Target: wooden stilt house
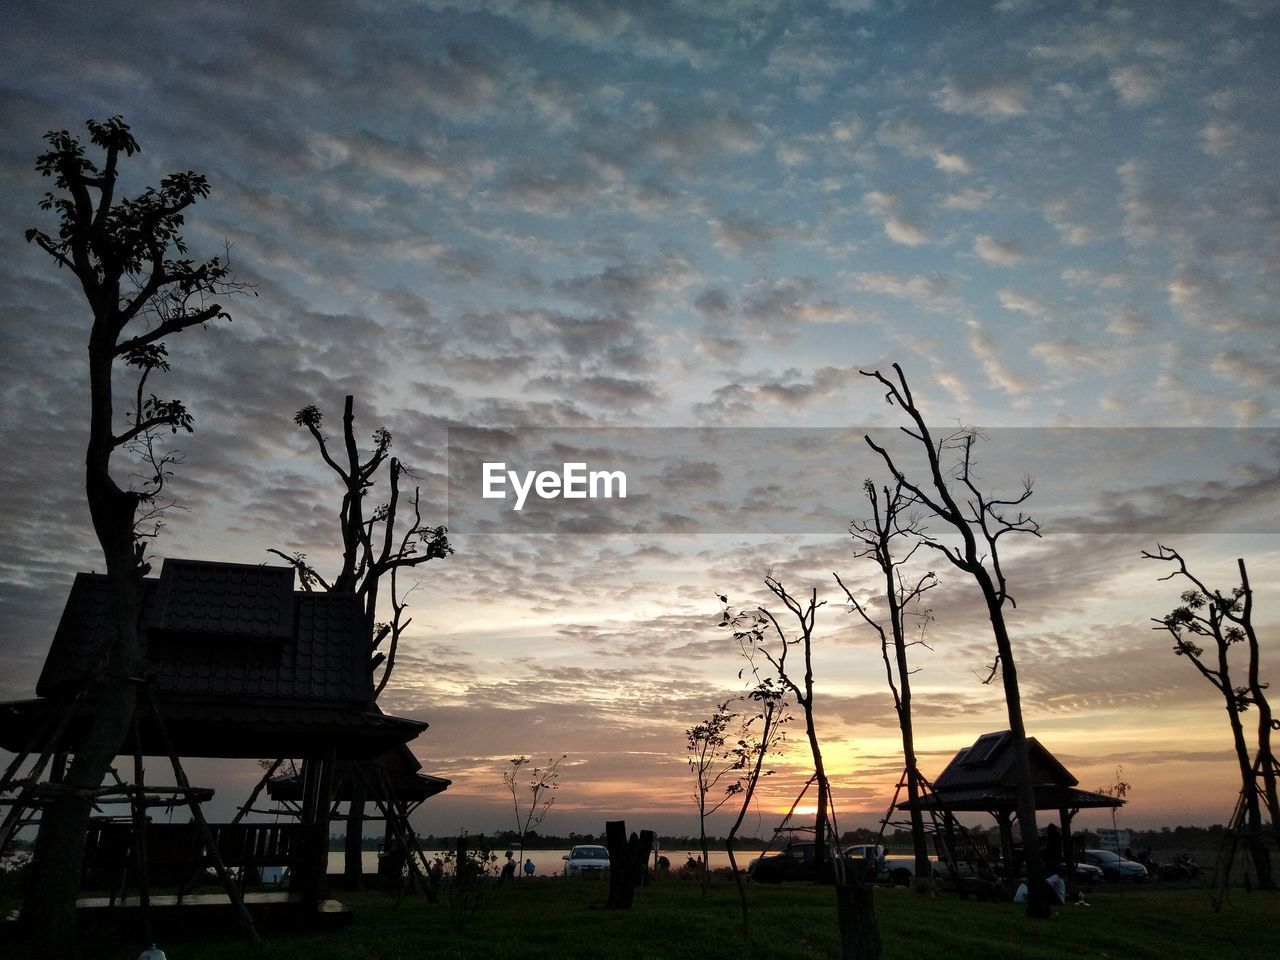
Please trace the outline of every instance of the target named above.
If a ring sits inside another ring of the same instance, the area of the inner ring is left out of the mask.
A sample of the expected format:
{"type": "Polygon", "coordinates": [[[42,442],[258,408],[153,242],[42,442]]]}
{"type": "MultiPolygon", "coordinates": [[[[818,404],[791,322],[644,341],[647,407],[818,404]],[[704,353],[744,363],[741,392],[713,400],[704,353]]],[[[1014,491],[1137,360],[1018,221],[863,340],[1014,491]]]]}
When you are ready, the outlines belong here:
{"type": "MultiPolygon", "coordinates": [[[[96,796],[102,804],[129,802],[131,815],[126,823],[95,823],[86,857],[87,868],[115,857],[136,874],[145,906],[149,863],[183,857],[228,875],[231,867],[265,865],[270,860],[289,868],[292,899],[312,909],[327,897],[325,877],[336,770],[400,751],[413,758],[406,745],[428,727],[425,721],[384,715],[372,701],[367,628],[355,595],[295,591],[293,568],[169,559],[157,577],[144,579],[144,607],[140,625],[147,656],[134,725],[119,753],[134,756],[132,780],[105,784],[96,796]],[[182,759],[197,757],[260,759],[290,758],[300,762],[296,824],[207,823],[201,805],[213,791],[188,785],[182,759]],[[163,825],[150,822],[147,809],[176,799],[189,805],[192,819],[181,842],[159,838],[163,825]],[[158,788],[146,785],[143,758],[166,758],[178,785],[158,788]]],[[[59,771],[94,721],[96,688],[92,671],[111,635],[106,576],[82,573],[76,577],[32,699],[0,704],[0,746],[17,754],[0,783],[1,849],[21,826],[37,822],[43,801],[59,789],[59,771]]],[[[437,793],[449,783],[433,777],[437,793]]],[[[240,902],[242,921],[250,918],[240,902]]]]}

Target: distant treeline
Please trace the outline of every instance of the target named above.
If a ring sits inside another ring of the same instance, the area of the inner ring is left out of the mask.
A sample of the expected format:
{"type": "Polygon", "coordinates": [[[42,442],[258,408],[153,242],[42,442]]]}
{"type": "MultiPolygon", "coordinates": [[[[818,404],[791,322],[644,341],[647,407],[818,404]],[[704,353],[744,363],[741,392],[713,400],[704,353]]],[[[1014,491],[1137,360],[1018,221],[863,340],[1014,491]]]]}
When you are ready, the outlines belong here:
{"type": "MultiPolygon", "coordinates": [[[[1208,827],[1188,826],[1166,827],[1148,830],[1131,829],[1129,847],[1135,854],[1146,850],[1179,852],[1193,848],[1217,847],[1222,842],[1226,828],[1218,824],[1208,827]]],[[[572,832],[566,835],[540,834],[534,831],[525,838],[524,850],[566,849],[575,845],[607,842],[604,833],[595,834],[572,832]]],[[[909,850],[911,846],[910,830],[899,829],[886,833],[882,839],[876,830],[861,828],[841,834],[841,843],[846,846],[883,842],[888,848],[909,850]]],[[[495,850],[514,849],[520,845],[516,832],[505,830],[489,834],[466,834],[468,846],[473,849],[481,848],[495,850]]],[[[666,836],[658,837],[658,847],[664,851],[697,851],[700,845],[698,836],[666,836]]],[[[771,844],[758,837],[738,837],[734,849],[748,851],[786,846],[787,837],[781,836],[771,844]]],[[[419,835],[419,841],[424,850],[449,850],[455,847],[458,835],[419,835]]],[[[969,833],[998,844],[998,833],[994,826],[975,825],[968,828],[969,833]]],[[[363,837],[362,848],[368,850],[380,849],[381,837],[363,837]]],[[[1075,833],[1084,837],[1086,846],[1099,846],[1097,835],[1088,830],[1075,833]]],[[[330,837],[330,850],[343,850],[344,835],[336,834],[330,837]]],[[[712,849],[723,850],[724,842],[721,837],[708,837],[712,849]]],[[[796,833],[797,840],[807,839],[805,833],[796,833]]]]}
{"type": "MultiPolygon", "coordinates": [[[[532,831],[525,839],[524,850],[544,850],[567,849],[580,844],[607,844],[604,832],[597,834],[571,832],[566,835],[541,834],[532,831]]],[[[488,834],[465,834],[470,849],[482,848],[496,850],[514,849],[519,846],[519,835],[512,831],[506,830],[488,834]]],[[[658,836],[658,847],[663,850],[697,851],[700,845],[700,839],[696,836],[658,836]]],[[[449,850],[455,847],[459,835],[420,834],[418,840],[424,850],[449,850]]],[[[748,838],[738,837],[734,849],[749,850],[764,850],[767,842],[754,837],[748,838]]],[[[369,850],[381,849],[381,837],[362,837],[362,849],[369,850]]],[[[329,850],[340,850],[344,848],[345,834],[330,834],[329,850]]],[[[717,849],[723,849],[723,838],[709,837],[709,842],[717,849]]]]}
{"type": "MultiPolygon", "coordinates": [[[[1217,824],[1209,827],[1191,826],[1163,827],[1156,829],[1130,829],[1130,849],[1136,854],[1147,850],[1177,852],[1193,849],[1216,848],[1222,844],[1226,831],[1225,825],[1217,824]]],[[[524,845],[526,850],[566,849],[578,844],[605,843],[605,835],[572,832],[566,835],[547,835],[531,832],[524,845]]],[[[888,848],[911,849],[910,830],[899,829],[886,833],[882,841],[875,830],[860,828],[841,835],[841,843],[847,846],[883,842],[888,848]]],[[[487,835],[467,834],[471,848],[505,849],[519,846],[519,837],[512,831],[506,830],[487,835]]],[[[696,851],[699,847],[698,836],[659,836],[659,848],[666,851],[696,851]]],[[[457,835],[440,836],[428,834],[418,836],[422,847],[427,850],[449,850],[456,845],[457,835]]],[[[754,837],[738,837],[734,849],[747,850],[764,850],[768,844],[765,840],[754,837]]],[[[969,833],[998,844],[998,834],[994,827],[975,825],[968,828],[969,833]]],[[[13,838],[10,847],[11,852],[30,852],[31,843],[21,838],[13,838]]],[[[362,842],[362,850],[379,850],[382,838],[365,836],[362,842]]],[[[345,834],[332,834],[329,846],[331,850],[343,850],[345,834]]],[[[1085,838],[1086,846],[1099,846],[1097,835],[1088,830],[1075,833],[1085,838]]],[[[724,849],[723,837],[708,837],[713,849],[724,849]]],[[[770,845],[775,849],[786,846],[786,837],[780,837],[770,845]]]]}

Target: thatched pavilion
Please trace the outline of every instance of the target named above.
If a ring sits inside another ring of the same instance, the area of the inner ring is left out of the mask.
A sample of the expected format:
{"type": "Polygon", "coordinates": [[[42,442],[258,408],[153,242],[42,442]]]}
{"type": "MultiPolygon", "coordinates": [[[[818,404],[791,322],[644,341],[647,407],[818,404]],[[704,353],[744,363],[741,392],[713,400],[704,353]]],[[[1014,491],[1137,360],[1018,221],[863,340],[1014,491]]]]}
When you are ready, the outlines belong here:
{"type": "MultiPolygon", "coordinates": [[[[960,750],[916,802],[916,808],[945,817],[961,812],[983,812],[991,815],[997,821],[1004,861],[1013,870],[1019,861],[1013,839],[1012,825],[1017,813],[1017,790],[1009,730],[982,734],[971,746],[960,750]]],[[[1106,794],[1079,789],[1079,782],[1056,757],[1033,736],[1027,740],[1037,810],[1057,811],[1062,850],[1046,852],[1048,856],[1064,864],[1069,871],[1077,861],[1077,852],[1071,842],[1071,821],[1082,808],[1119,808],[1125,801],[1106,794]]],[[[909,801],[896,805],[899,811],[909,811],[913,805],[909,801]]]]}

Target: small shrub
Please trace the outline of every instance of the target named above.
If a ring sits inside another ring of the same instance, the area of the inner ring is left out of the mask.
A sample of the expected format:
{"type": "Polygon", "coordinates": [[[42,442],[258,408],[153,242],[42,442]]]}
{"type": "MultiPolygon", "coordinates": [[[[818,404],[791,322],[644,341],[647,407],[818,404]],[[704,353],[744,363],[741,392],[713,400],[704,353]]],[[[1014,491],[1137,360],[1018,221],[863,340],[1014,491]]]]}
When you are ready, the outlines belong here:
{"type": "Polygon", "coordinates": [[[442,886],[443,897],[451,923],[460,932],[466,930],[473,920],[483,913],[496,886],[499,867],[497,854],[484,843],[469,851],[460,861],[454,851],[444,857],[446,871],[442,886]]]}

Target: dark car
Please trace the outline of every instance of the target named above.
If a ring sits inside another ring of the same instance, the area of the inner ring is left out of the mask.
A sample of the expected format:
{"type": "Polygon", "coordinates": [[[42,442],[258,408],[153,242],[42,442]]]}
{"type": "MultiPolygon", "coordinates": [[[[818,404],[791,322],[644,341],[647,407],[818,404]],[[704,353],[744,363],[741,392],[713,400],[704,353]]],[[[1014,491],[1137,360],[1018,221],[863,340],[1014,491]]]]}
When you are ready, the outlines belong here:
{"type": "MultiPolygon", "coordinates": [[[[759,883],[775,883],[819,880],[819,873],[815,861],[815,845],[812,841],[791,844],[779,853],[761,857],[751,861],[748,868],[748,876],[759,883]]],[[[867,847],[859,846],[846,849],[842,856],[847,877],[851,871],[857,871],[859,875],[874,880],[877,864],[874,858],[868,859],[867,847]]],[[[822,872],[821,879],[830,883],[834,873],[829,864],[822,872]]]]}
{"type": "Polygon", "coordinates": [[[750,862],[747,875],[759,883],[777,883],[797,881],[813,881],[817,876],[814,859],[815,847],[814,843],[799,843],[790,845],[779,853],[760,857],[750,862]]]}
{"type": "Polygon", "coordinates": [[[1095,866],[1101,869],[1107,882],[1112,883],[1128,881],[1140,883],[1147,881],[1149,873],[1143,865],[1122,856],[1114,851],[1094,849],[1086,849],[1082,855],[1081,861],[1095,866]]]}
{"type": "Polygon", "coordinates": [[[1103,882],[1105,878],[1104,871],[1099,867],[1087,862],[1081,862],[1076,864],[1074,869],[1075,879],[1078,884],[1090,885],[1103,882]]]}

